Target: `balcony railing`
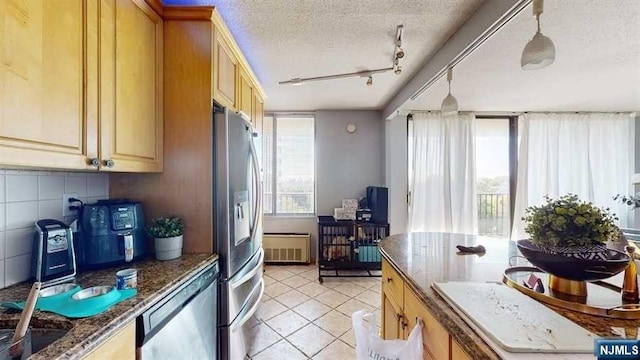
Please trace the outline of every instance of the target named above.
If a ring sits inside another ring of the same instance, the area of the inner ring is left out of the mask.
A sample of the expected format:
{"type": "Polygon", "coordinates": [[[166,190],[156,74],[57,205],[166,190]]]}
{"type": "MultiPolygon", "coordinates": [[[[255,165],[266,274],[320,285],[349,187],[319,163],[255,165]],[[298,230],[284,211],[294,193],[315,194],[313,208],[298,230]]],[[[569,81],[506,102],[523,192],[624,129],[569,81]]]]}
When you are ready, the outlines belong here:
{"type": "MultiPolygon", "coordinates": [[[[310,214],[314,213],[315,206],[314,205],[314,192],[280,192],[276,194],[277,214],[310,214]]],[[[264,213],[276,213],[273,208],[273,194],[265,192],[264,195],[264,213]]]]}
{"type": "Polygon", "coordinates": [[[478,223],[478,235],[508,237],[510,230],[510,205],[509,194],[497,194],[479,193],[477,197],[478,223]]]}

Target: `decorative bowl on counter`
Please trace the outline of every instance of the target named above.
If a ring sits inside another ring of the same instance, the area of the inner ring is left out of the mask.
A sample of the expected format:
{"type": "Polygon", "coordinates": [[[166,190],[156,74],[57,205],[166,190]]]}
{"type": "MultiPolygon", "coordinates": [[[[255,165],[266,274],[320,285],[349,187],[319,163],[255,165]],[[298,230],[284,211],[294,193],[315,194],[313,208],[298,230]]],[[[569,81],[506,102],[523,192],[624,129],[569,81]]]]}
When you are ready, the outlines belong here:
{"type": "Polygon", "coordinates": [[[607,249],[607,260],[587,259],[583,259],[557,254],[552,254],[544,251],[537,246],[533,244],[527,239],[517,241],[517,247],[525,258],[533,265],[550,274],[569,280],[588,281],[601,280],[615,275],[621,272],[628,266],[630,259],[628,255],[622,252],[611,249],[607,249]]]}

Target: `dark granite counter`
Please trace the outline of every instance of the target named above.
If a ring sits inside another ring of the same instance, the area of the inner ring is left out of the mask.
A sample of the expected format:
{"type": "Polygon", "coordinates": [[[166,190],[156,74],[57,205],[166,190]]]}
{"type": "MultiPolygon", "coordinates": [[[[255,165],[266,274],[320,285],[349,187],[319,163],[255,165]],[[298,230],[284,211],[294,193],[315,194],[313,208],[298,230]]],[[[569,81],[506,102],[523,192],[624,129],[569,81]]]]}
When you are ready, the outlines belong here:
{"type": "MultiPolygon", "coordinates": [[[[513,258],[519,254],[514,242],[461,234],[435,233],[413,233],[409,234],[392,235],[380,243],[381,253],[396,269],[434,316],[473,359],[498,359],[498,356],[430,286],[435,282],[461,281],[472,282],[502,282],[504,270],[511,265],[524,265],[527,260],[513,258]],[[456,247],[458,244],[470,246],[481,244],[488,250],[483,256],[473,255],[458,255],[456,247]]],[[[609,338],[620,338],[619,332],[614,332],[614,327],[626,329],[626,334],[637,334],[640,326],[640,320],[620,320],[582,314],[547,305],[550,308],[597,335],[609,338]]]]}
{"type": "MultiPolygon", "coordinates": [[[[79,358],[87,354],[132,321],[148,307],[176,288],[208,265],[217,260],[217,255],[203,254],[184,254],[180,259],[165,261],[148,260],[103,270],[82,273],[77,276],[77,283],[84,288],[102,285],[115,285],[116,271],[126,268],[136,268],[138,272],[138,294],[134,297],[119,303],[103,313],[95,316],[81,319],[70,319],[51,313],[35,311],[30,325],[35,328],[68,329],[68,333],[44,349],[33,355],[30,359],[64,359],[79,358]]],[[[16,301],[25,300],[29,292],[31,283],[23,283],[0,290],[0,301],[16,301]]],[[[19,312],[3,309],[0,313],[0,326],[4,328],[15,327],[20,316],[19,312]]]]}

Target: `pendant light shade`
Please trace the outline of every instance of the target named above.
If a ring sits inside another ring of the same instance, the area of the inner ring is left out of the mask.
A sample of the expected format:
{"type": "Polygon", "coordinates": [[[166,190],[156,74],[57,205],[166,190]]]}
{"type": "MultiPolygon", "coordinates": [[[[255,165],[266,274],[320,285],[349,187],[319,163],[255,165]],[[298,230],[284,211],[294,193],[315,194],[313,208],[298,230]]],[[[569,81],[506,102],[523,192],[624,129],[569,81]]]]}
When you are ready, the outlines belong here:
{"type": "Polygon", "coordinates": [[[552,64],[555,59],[555,47],[551,39],[540,32],[540,16],[543,11],[543,0],[533,0],[533,12],[536,17],[537,25],[537,32],[533,37],[526,45],[522,53],[521,60],[521,68],[524,70],[534,70],[542,68],[552,64]]]}
{"type": "Polygon", "coordinates": [[[452,69],[453,68],[449,68],[447,72],[447,79],[449,88],[448,95],[444,99],[441,106],[441,111],[442,115],[450,115],[454,114],[458,112],[458,103],[455,97],[451,93],[452,69]]]}

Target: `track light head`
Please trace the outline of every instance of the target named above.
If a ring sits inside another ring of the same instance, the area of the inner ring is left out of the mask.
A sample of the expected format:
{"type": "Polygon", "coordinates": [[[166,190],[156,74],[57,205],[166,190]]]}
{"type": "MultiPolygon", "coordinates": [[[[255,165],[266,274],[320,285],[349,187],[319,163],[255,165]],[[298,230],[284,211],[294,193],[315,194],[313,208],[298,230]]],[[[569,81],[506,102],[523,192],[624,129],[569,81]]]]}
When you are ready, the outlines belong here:
{"type": "Polygon", "coordinates": [[[537,31],[531,40],[526,45],[522,53],[521,60],[521,68],[524,70],[536,70],[551,65],[555,59],[555,47],[551,39],[541,33],[540,24],[540,16],[543,12],[543,0],[533,0],[533,15],[535,16],[537,24],[537,31]]]}
{"type": "Polygon", "coordinates": [[[373,85],[373,81],[372,76],[369,76],[366,83],[367,86],[371,86],[373,85]]]}
{"type": "Polygon", "coordinates": [[[396,59],[402,59],[405,55],[404,51],[403,50],[399,44],[397,47],[396,45],[395,55],[396,59]]]}
{"type": "Polygon", "coordinates": [[[400,75],[402,71],[402,67],[398,65],[396,66],[394,66],[394,74],[399,75],[400,75]]]}

